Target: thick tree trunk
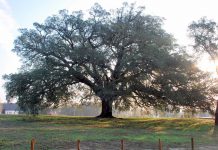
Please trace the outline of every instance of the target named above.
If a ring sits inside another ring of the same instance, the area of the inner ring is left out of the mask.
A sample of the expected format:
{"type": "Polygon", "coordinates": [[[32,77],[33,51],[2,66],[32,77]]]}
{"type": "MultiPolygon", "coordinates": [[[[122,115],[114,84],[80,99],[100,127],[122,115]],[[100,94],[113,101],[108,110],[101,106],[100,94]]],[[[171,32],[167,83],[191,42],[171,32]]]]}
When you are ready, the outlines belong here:
{"type": "Polygon", "coordinates": [[[215,115],[215,126],[218,126],[218,100],[217,103],[215,115]]]}
{"type": "Polygon", "coordinates": [[[100,115],[96,117],[103,118],[113,118],[112,111],[112,101],[110,100],[102,100],[102,111],[100,115]]]}

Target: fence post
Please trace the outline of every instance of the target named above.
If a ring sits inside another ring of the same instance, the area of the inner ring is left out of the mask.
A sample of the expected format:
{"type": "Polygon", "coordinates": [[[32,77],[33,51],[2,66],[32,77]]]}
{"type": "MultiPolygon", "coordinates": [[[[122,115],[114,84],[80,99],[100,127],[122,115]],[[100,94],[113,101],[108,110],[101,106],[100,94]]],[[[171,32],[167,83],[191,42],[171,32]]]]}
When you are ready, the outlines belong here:
{"type": "Polygon", "coordinates": [[[77,150],[80,150],[80,140],[77,140],[77,150]]]}
{"type": "Polygon", "coordinates": [[[34,150],[34,145],[35,147],[36,140],[33,138],[31,141],[31,150],[34,150]]]}
{"type": "Polygon", "coordinates": [[[191,149],[194,150],[194,138],[192,136],[191,141],[191,149]]]}
{"type": "Polygon", "coordinates": [[[160,139],[159,140],[159,150],[162,150],[162,143],[160,139]]]}
{"type": "Polygon", "coordinates": [[[124,150],[124,140],[121,140],[121,150],[124,150]]]}

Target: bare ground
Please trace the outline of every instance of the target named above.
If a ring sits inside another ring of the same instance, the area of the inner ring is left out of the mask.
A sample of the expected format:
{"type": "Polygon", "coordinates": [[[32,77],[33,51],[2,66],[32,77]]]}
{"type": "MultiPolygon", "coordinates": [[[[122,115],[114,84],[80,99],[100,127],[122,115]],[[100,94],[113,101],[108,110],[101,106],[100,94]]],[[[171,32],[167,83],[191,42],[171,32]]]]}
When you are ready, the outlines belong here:
{"type": "MultiPolygon", "coordinates": [[[[103,141],[97,142],[91,142],[85,141],[80,143],[80,150],[121,150],[121,146],[120,142],[115,141],[111,142],[101,142],[103,141]]],[[[124,150],[159,150],[158,144],[154,144],[150,145],[144,143],[138,142],[125,142],[124,145],[124,150]]],[[[172,147],[169,145],[165,145],[164,147],[163,145],[163,150],[192,150],[191,147],[191,145],[186,145],[179,147],[172,147]]],[[[202,146],[196,146],[195,145],[194,150],[218,150],[218,145],[209,146],[205,146],[201,145],[202,146]]],[[[57,146],[55,150],[77,150],[77,145],[75,144],[76,142],[72,144],[71,143],[72,148],[68,147],[67,149],[66,145],[62,147],[59,144],[59,149],[57,146]]]]}

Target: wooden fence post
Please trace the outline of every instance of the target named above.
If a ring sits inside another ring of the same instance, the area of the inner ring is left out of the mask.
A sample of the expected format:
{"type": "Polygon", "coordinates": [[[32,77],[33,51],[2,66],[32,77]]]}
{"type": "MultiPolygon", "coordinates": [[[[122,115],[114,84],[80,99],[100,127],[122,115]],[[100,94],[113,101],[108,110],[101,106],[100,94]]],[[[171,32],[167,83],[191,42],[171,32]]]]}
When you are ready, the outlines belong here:
{"type": "Polygon", "coordinates": [[[192,136],[191,141],[191,149],[194,150],[194,138],[192,136]]]}
{"type": "Polygon", "coordinates": [[[159,150],[162,150],[162,143],[160,139],[159,140],[159,150]]]}
{"type": "Polygon", "coordinates": [[[124,150],[124,140],[121,140],[121,150],[124,150]]]}
{"type": "Polygon", "coordinates": [[[31,150],[34,150],[35,145],[36,141],[34,138],[31,140],[31,150]]]}
{"type": "Polygon", "coordinates": [[[77,150],[80,150],[80,140],[77,140],[77,150]]]}

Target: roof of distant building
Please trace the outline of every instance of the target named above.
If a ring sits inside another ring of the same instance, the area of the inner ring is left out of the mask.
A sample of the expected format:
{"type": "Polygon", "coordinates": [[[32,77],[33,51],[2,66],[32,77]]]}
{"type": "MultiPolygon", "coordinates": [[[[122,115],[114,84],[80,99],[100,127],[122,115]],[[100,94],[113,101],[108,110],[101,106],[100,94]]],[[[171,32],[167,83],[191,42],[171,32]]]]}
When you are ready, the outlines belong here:
{"type": "Polygon", "coordinates": [[[15,103],[3,103],[3,109],[7,111],[10,110],[19,110],[19,106],[15,103]]]}

